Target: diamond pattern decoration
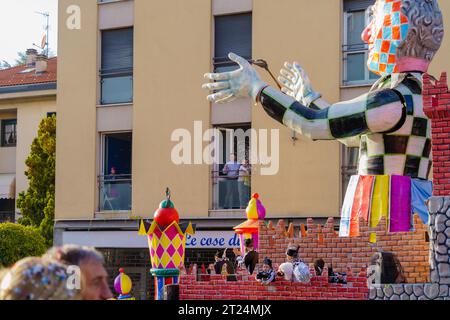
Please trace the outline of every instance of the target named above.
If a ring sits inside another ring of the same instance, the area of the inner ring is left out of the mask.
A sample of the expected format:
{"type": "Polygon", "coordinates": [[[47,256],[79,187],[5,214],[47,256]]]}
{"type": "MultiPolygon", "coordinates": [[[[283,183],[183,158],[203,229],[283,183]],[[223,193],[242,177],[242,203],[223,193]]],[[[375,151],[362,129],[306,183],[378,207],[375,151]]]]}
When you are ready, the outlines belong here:
{"type": "Polygon", "coordinates": [[[183,239],[178,235],[176,235],[172,240],[171,242],[174,248],[178,248],[182,243],[183,239]]]}
{"type": "Polygon", "coordinates": [[[149,235],[149,244],[152,263],[152,268],[163,269],[168,269],[177,268],[184,262],[185,246],[185,235],[174,225],[173,225],[162,232],[155,232],[149,235]]]}
{"type": "Polygon", "coordinates": [[[159,240],[160,244],[163,248],[165,248],[169,247],[169,246],[171,242],[171,241],[168,236],[164,233],[163,233],[160,238],[159,240]]]}
{"type": "Polygon", "coordinates": [[[401,4],[402,0],[385,0],[384,8],[383,8],[385,17],[383,23],[383,27],[378,30],[374,44],[376,53],[374,55],[370,65],[370,70],[377,70],[382,74],[390,74],[398,71],[398,68],[396,64],[396,58],[397,48],[406,37],[409,30],[409,25],[407,17],[401,12],[401,4]]]}

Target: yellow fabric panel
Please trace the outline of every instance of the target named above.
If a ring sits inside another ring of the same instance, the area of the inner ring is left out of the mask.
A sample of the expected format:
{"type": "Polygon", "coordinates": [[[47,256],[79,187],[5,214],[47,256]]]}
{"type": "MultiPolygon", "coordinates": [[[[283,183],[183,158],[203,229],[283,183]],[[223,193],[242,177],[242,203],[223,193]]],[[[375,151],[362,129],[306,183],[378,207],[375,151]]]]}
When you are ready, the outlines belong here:
{"type": "Polygon", "coordinates": [[[387,217],[389,206],[389,176],[385,175],[380,176],[376,176],[376,178],[372,198],[372,202],[370,216],[370,220],[369,227],[374,228],[378,225],[382,217],[387,217]]]}

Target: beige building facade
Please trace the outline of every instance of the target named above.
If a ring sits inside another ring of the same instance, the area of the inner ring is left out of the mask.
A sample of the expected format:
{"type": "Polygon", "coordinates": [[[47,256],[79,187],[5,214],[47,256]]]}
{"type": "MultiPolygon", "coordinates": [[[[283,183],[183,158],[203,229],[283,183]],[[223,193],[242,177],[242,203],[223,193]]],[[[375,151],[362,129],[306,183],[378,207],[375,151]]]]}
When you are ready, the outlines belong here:
{"type": "MultiPolygon", "coordinates": [[[[375,79],[366,70],[363,61],[367,50],[356,40],[366,19],[365,9],[373,1],[367,0],[191,0],[149,1],[145,0],[107,1],[59,0],[59,58],[57,106],[58,110],[55,243],[75,242],[105,248],[147,248],[146,240],[136,237],[137,217],[151,218],[163,197],[165,188],[170,187],[173,199],[183,220],[196,222],[200,234],[219,234],[230,238],[231,227],[239,223],[245,216],[241,199],[228,205],[226,199],[229,186],[221,165],[213,166],[195,158],[195,151],[202,150],[211,142],[195,140],[195,132],[215,128],[225,133],[233,129],[253,129],[261,140],[260,130],[279,130],[279,168],[275,175],[261,175],[264,165],[252,165],[251,186],[244,192],[258,192],[266,208],[269,219],[287,218],[292,221],[315,217],[320,221],[339,214],[346,177],[354,171],[357,152],[344,149],[336,142],[313,142],[279,125],[266,115],[261,106],[254,106],[249,100],[241,99],[226,105],[210,105],[202,88],[204,73],[230,67],[224,58],[227,48],[234,49],[249,59],[265,59],[275,75],[286,61],[298,61],[308,72],[315,90],[320,91],[329,102],[349,99],[368,91],[375,79]],[[172,136],[181,129],[191,133],[192,164],[177,164],[173,159],[173,150],[179,142],[172,136]]],[[[442,70],[450,70],[450,40],[447,36],[430,72],[436,75],[442,70]]],[[[446,24],[450,24],[450,1],[440,1],[446,24]]],[[[240,148],[239,144],[231,143],[231,149],[223,148],[224,161],[228,161],[228,153],[240,148]]],[[[260,73],[269,84],[275,84],[265,71],[260,69],[260,73]]],[[[269,156],[278,150],[269,144],[269,156]]],[[[245,152],[252,153],[244,142],[245,152]]]]}
{"type": "Polygon", "coordinates": [[[0,221],[15,221],[20,213],[15,204],[19,194],[28,188],[28,181],[25,175],[26,168],[25,161],[31,150],[31,144],[36,136],[40,122],[45,117],[53,115],[56,111],[56,78],[57,58],[52,58],[48,60],[44,57],[40,57],[40,64],[36,67],[37,50],[28,50],[28,64],[0,71],[0,193],[0,221]]]}

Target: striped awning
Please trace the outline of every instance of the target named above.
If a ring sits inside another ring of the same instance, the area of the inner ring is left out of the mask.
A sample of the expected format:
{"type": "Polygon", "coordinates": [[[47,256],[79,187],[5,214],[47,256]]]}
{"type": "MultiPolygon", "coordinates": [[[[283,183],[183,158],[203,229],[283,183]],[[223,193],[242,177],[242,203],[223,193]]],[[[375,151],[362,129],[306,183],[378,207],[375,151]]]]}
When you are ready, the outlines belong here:
{"type": "Polygon", "coordinates": [[[15,174],[0,174],[0,199],[14,199],[15,197],[15,174]]]}

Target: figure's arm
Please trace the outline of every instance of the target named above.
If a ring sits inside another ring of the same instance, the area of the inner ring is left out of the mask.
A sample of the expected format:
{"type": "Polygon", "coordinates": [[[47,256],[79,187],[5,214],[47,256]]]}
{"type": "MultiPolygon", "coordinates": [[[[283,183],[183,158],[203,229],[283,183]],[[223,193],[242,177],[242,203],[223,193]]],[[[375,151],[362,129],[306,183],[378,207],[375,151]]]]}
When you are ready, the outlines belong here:
{"type": "Polygon", "coordinates": [[[334,104],[322,110],[315,110],[306,107],[294,99],[271,87],[266,87],[260,92],[259,99],[265,110],[272,118],[292,129],[314,140],[323,140],[344,139],[352,137],[356,137],[369,132],[377,133],[392,132],[400,128],[403,123],[406,116],[406,111],[400,94],[394,90],[390,89],[369,93],[361,96],[353,100],[334,104]]]}
{"type": "Polygon", "coordinates": [[[241,57],[231,53],[229,58],[239,64],[240,68],[232,72],[205,74],[206,78],[217,82],[204,84],[203,88],[215,92],[207,96],[209,101],[223,104],[239,97],[250,97],[256,102],[260,101],[267,113],[276,120],[296,131],[314,140],[330,140],[356,137],[369,132],[378,133],[394,132],[402,126],[406,118],[406,108],[402,95],[392,88],[365,94],[353,100],[334,104],[322,110],[314,110],[300,103],[293,98],[269,86],[263,82],[257,73],[247,61],[241,57]]]}
{"type": "MultiPolygon", "coordinates": [[[[346,146],[351,148],[354,147],[360,147],[360,144],[361,140],[360,136],[355,136],[351,137],[342,139],[337,139],[338,141],[346,146]]],[[[326,101],[322,98],[318,98],[317,100],[311,102],[310,108],[317,110],[322,110],[330,107],[331,105],[326,101]]]]}
{"type": "MultiPolygon", "coordinates": [[[[280,72],[278,79],[282,86],[282,92],[292,97],[306,107],[316,110],[322,110],[330,107],[330,103],[329,103],[323,99],[321,94],[313,90],[310,80],[305,70],[300,65],[298,62],[290,63],[286,61],[280,72]]],[[[360,136],[353,137],[337,140],[348,147],[360,147],[360,136]]]]}

